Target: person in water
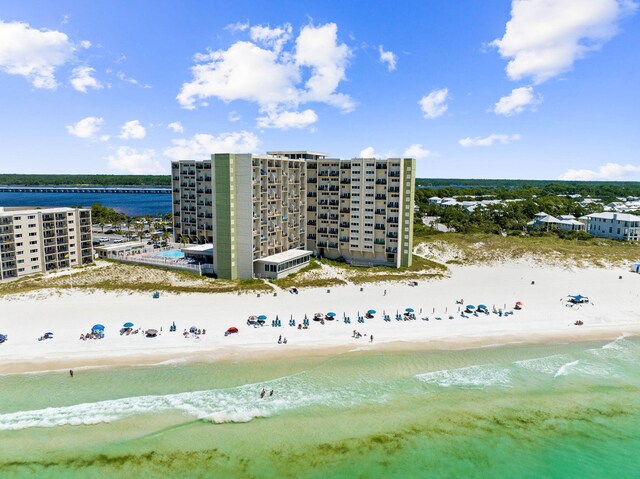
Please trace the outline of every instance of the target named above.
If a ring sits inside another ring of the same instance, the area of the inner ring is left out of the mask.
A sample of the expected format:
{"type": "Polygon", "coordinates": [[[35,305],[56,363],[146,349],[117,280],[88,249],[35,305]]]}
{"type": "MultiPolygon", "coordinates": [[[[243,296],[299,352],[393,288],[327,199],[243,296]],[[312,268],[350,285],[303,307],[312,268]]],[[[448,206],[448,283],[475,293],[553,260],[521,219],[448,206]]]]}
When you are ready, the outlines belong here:
{"type": "Polygon", "coordinates": [[[274,392],[273,388],[272,390],[270,390],[269,396],[273,396],[274,392]]]}
{"type": "Polygon", "coordinates": [[[266,392],[267,391],[263,388],[260,395],[261,399],[265,397],[266,392]]]}

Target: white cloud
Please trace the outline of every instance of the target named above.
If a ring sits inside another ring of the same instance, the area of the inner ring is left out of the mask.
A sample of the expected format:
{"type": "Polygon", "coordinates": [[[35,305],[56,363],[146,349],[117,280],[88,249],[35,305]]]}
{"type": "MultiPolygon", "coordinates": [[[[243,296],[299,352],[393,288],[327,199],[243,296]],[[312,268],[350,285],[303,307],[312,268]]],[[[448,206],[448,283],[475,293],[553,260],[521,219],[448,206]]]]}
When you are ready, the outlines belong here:
{"type": "Polygon", "coordinates": [[[447,111],[448,107],[447,103],[448,97],[448,88],[442,88],[444,89],[434,90],[427,95],[423,96],[419,103],[424,114],[425,118],[433,119],[439,117],[447,111]]]}
{"type": "Polygon", "coordinates": [[[632,0],[512,0],[511,19],[507,22],[505,32],[502,38],[494,40],[491,45],[497,48],[502,57],[509,60],[506,69],[508,77],[513,80],[532,78],[536,83],[540,83],[571,69],[575,61],[583,57],[589,52],[597,49],[617,33],[617,22],[623,15],[636,9],[638,5],[632,0]]]}
{"type": "Polygon", "coordinates": [[[251,153],[257,150],[259,143],[259,139],[254,133],[246,131],[241,131],[237,132],[223,133],[217,136],[206,134],[197,134],[187,139],[176,139],[172,140],[173,146],[164,150],[164,154],[169,157],[176,160],[187,159],[209,159],[211,154],[218,152],[233,153],[251,153]]]}
{"type": "Polygon", "coordinates": [[[271,28],[267,26],[259,25],[251,27],[249,31],[251,40],[268,48],[279,54],[284,46],[291,38],[292,30],[292,26],[288,23],[280,27],[271,28]]]}
{"type": "Polygon", "coordinates": [[[575,181],[613,180],[617,180],[624,179],[625,176],[636,174],[640,179],[640,165],[609,163],[601,166],[596,170],[582,169],[569,169],[558,178],[562,180],[575,181]]]}
{"type": "Polygon", "coordinates": [[[184,132],[184,128],[182,124],[179,122],[173,122],[169,124],[168,124],[167,128],[177,133],[182,133],[184,132]]]}
{"type": "Polygon", "coordinates": [[[104,122],[103,118],[99,117],[87,117],[80,120],[76,124],[66,126],[68,133],[74,136],[85,139],[90,139],[94,138],[97,133],[104,122]]]}
{"type": "Polygon", "coordinates": [[[308,109],[301,112],[292,111],[272,112],[267,112],[267,116],[257,117],[257,124],[259,128],[276,128],[284,130],[292,128],[296,128],[299,129],[304,128],[314,123],[319,119],[317,115],[312,109],[308,109]]]}
{"type": "MultiPolygon", "coordinates": [[[[338,43],[337,26],[333,23],[320,26],[305,25],[295,40],[295,46],[291,45],[292,29],[289,24],[274,28],[262,26],[240,28],[233,27],[233,31],[248,31],[251,41],[238,41],[225,50],[212,51],[194,56],[195,65],[191,68],[193,79],[183,84],[177,98],[182,107],[189,109],[205,104],[208,98],[217,98],[226,103],[236,100],[241,100],[255,103],[262,115],[258,120],[259,125],[275,115],[291,117],[292,114],[308,123],[311,119],[310,110],[298,112],[300,106],[310,102],[326,103],[347,112],[355,109],[355,102],[347,95],[335,91],[345,78],[345,72],[351,51],[347,45],[338,43]]],[[[281,126],[286,129],[291,122],[284,121],[281,126]]],[[[269,125],[278,123],[268,120],[269,125]]]]}
{"type": "Polygon", "coordinates": [[[123,124],[119,137],[119,138],[124,139],[143,139],[146,135],[146,129],[140,124],[139,120],[132,120],[123,124]]]}
{"type": "Polygon", "coordinates": [[[506,116],[511,116],[522,112],[526,109],[534,110],[536,105],[540,104],[542,101],[542,96],[538,94],[535,94],[532,86],[513,89],[509,95],[501,97],[494,107],[494,113],[506,116]]]}
{"type": "Polygon", "coordinates": [[[312,69],[311,75],[305,84],[307,89],[302,95],[302,101],[315,101],[324,102],[339,108],[344,112],[350,112],[355,108],[355,104],[348,95],[334,93],[340,82],[345,79],[345,72],[348,60],[352,52],[346,44],[338,44],[337,35],[337,24],[329,23],[322,26],[316,27],[310,25],[304,26],[296,40],[295,60],[298,66],[306,66],[312,69]]]}
{"type": "Polygon", "coordinates": [[[360,158],[376,158],[380,156],[375,152],[375,151],[373,147],[369,146],[360,151],[359,155],[357,156],[360,158]]]}
{"type": "Polygon", "coordinates": [[[497,142],[503,144],[508,144],[521,139],[521,134],[514,134],[510,135],[504,134],[492,134],[486,137],[475,137],[473,138],[469,137],[459,140],[459,144],[464,147],[483,146],[488,147],[492,145],[497,142]]]}
{"type": "Polygon", "coordinates": [[[246,22],[237,22],[226,26],[225,29],[233,33],[239,32],[243,32],[247,30],[248,30],[250,25],[248,21],[246,22]]]}
{"type": "Polygon", "coordinates": [[[92,75],[95,69],[87,66],[81,66],[73,69],[70,83],[75,90],[86,93],[88,88],[98,89],[102,89],[103,85],[95,78],[92,75]]]}
{"type": "Polygon", "coordinates": [[[84,40],[80,42],[80,46],[85,49],[89,49],[92,45],[91,41],[87,40],[84,40]]]}
{"type": "Polygon", "coordinates": [[[160,161],[156,157],[156,152],[152,149],[136,149],[125,146],[117,147],[116,153],[106,157],[107,163],[109,168],[115,170],[133,174],[162,174],[166,173],[166,168],[161,165],[160,161]]]}
{"type": "MultiPolygon", "coordinates": [[[[151,85],[147,84],[140,83],[137,79],[131,77],[127,77],[123,72],[118,72],[116,75],[118,79],[119,79],[124,82],[146,89],[152,88],[151,85]]],[[[123,58],[127,58],[124,55],[123,56],[123,58]]]]}
{"type": "Polygon", "coordinates": [[[378,49],[380,57],[379,58],[382,63],[386,63],[389,71],[393,71],[396,70],[397,55],[390,51],[385,51],[382,45],[379,45],[378,49]]]}
{"type": "Polygon", "coordinates": [[[76,48],[65,33],[57,31],[33,29],[27,23],[15,22],[6,23],[0,20],[0,70],[8,74],[24,76],[35,88],[46,89],[55,89],[58,85],[55,76],[55,70],[72,59],[76,48]]]}
{"type": "Polygon", "coordinates": [[[241,116],[235,111],[230,111],[227,116],[228,120],[231,122],[235,122],[241,119],[241,116]]]}
{"type": "Polygon", "coordinates": [[[411,144],[405,151],[403,157],[413,158],[418,159],[422,159],[427,158],[433,156],[433,153],[429,150],[425,149],[421,144],[411,144]]]}

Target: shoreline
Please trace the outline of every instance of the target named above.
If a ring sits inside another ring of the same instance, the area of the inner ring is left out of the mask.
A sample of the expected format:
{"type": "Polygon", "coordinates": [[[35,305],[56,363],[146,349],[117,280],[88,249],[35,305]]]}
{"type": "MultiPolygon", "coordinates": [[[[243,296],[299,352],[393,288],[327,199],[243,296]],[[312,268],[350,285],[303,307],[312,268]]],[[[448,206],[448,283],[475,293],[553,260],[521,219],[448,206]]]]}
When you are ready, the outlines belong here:
{"type": "Polygon", "coordinates": [[[350,285],[331,288],[306,289],[295,295],[284,291],[274,295],[251,295],[232,293],[163,294],[157,301],[147,294],[74,291],[29,293],[0,298],[0,333],[9,335],[9,340],[0,346],[0,375],[89,368],[140,366],[187,363],[216,363],[323,357],[355,352],[432,351],[494,347],[522,344],[548,344],[612,340],[624,334],[640,336],[640,314],[633,309],[640,297],[640,275],[629,274],[618,280],[625,272],[621,269],[608,270],[592,268],[572,270],[523,264],[454,267],[450,278],[420,282],[416,288],[400,283],[362,286],[350,285]],[[458,302],[462,297],[469,303],[512,307],[518,300],[524,302],[524,308],[507,317],[494,314],[460,317],[458,302]],[[311,321],[309,329],[303,330],[288,326],[290,315],[299,323],[305,314],[311,319],[315,311],[325,313],[330,310],[337,313],[337,319],[324,325],[311,321]],[[157,338],[145,338],[142,334],[122,336],[117,332],[125,321],[133,321],[137,327],[162,331],[157,338]],[[80,341],[78,337],[98,322],[106,326],[105,339],[80,341]],[[592,299],[589,304],[566,308],[566,294],[586,294],[592,299]],[[256,328],[246,326],[246,318],[252,314],[267,314],[267,326],[256,328]],[[415,308],[417,320],[396,322],[394,315],[408,307],[415,308]],[[193,325],[208,330],[203,336],[183,338],[182,331],[193,325]],[[370,308],[377,310],[374,320],[358,323],[355,317],[370,308]],[[229,326],[238,326],[240,333],[226,337],[222,334],[229,326]],[[35,341],[46,331],[54,332],[54,339],[35,341]],[[283,327],[269,327],[270,320],[280,318],[283,327]],[[277,344],[279,335],[288,338],[288,345],[277,344]],[[351,317],[351,324],[342,323],[343,312],[351,317]],[[390,323],[382,320],[383,311],[392,316],[390,323]],[[354,329],[364,335],[359,340],[352,337],[354,329]],[[175,320],[177,332],[167,332],[175,320]],[[584,326],[573,326],[578,319],[584,322],[584,326]]]}
{"type": "Polygon", "coordinates": [[[209,351],[144,355],[133,354],[119,357],[85,357],[25,362],[7,363],[0,365],[0,376],[54,373],[65,373],[72,368],[74,372],[86,370],[138,368],[151,367],[166,367],[174,365],[200,365],[204,364],[221,365],[232,363],[246,363],[258,360],[273,360],[277,361],[290,360],[331,358],[337,356],[351,354],[391,354],[395,353],[457,351],[510,347],[521,347],[547,345],[552,346],[557,345],[613,341],[620,338],[634,338],[640,336],[640,325],[633,332],[627,328],[623,331],[616,328],[600,331],[587,331],[577,336],[573,332],[564,334],[542,334],[535,338],[524,339],[520,337],[489,337],[464,341],[457,339],[434,341],[402,341],[382,342],[368,347],[348,345],[317,347],[311,350],[301,347],[295,347],[285,351],[267,350],[249,346],[241,350],[213,352],[209,351]],[[252,354],[251,358],[236,357],[248,352],[252,354]]]}

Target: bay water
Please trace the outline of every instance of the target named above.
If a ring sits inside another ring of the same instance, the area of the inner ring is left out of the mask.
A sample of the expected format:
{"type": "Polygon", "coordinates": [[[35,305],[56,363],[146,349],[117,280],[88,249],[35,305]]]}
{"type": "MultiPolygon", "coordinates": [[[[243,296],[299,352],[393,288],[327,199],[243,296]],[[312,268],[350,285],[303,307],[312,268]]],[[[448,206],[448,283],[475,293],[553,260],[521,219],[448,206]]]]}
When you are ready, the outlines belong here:
{"type": "Polygon", "coordinates": [[[454,351],[353,352],[336,356],[301,359],[190,364],[176,361],[156,365],[76,370],[72,379],[67,370],[0,376],[0,477],[5,478],[217,477],[242,478],[407,478],[484,477],[563,478],[640,477],[640,339],[622,336],[614,341],[565,344],[508,346],[454,351]]]}
{"type": "Polygon", "coordinates": [[[172,211],[171,194],[125,193],[74,193],[0,192],[0,206],[19,207],[65,207],[76,206],[89,207],[96,203],[112,208],[129,216],[156,216],[159,212],[163,215],[172,211]]]}

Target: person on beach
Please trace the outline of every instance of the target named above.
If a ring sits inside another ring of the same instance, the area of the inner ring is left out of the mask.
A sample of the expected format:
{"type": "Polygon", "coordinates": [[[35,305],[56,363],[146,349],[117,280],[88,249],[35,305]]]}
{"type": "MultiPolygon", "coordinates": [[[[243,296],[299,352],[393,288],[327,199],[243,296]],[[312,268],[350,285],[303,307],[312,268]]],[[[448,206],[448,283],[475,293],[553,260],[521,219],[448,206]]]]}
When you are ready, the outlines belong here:
{"type": "Polygon", "coordinates": [[[283,340],[283,344],[287,344],[287,339],[286,336],[283,340]]]}
{"type": "Polygon", "coordinates": [[[384,291],[384,294],[382,295],[386,296],[387,292],[386,288],[384,291]]]}
{"type": "Polygon", "coordinates": [[[70,377],[74,378],[72,377],[74,377],[74,373],[72,369],[69,370],[70,377]]]}
{"type": "Polygon", "coordinates": [[[370,337],[370,342],[372,343],[374,339],[374,337],[372,334],[370,337]]]}

